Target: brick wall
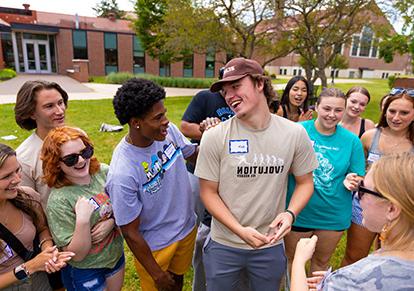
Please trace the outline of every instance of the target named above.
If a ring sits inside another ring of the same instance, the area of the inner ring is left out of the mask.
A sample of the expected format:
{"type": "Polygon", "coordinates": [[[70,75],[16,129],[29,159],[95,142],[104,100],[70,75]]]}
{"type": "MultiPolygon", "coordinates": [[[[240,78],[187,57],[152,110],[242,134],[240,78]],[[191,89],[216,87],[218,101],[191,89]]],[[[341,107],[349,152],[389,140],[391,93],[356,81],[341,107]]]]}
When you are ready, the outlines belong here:
{"type": "Polygon", "coordinates": [[[57,57],[58,71],[59,74],[66,74],[66,69],[72,69],[73,65],[72,63],[73,55],[72,30],[68,29],[60,29],[58,34],[56,36],[57,57]]]}
{"type": "Polygon", "coordinates": [[[103,33],[101,32],[88,31],[87,34],[88,57],[89,61],[89,74],[92,76],[101,76],[105,75],[105,65],[104,44],[104,40],[103,33]]]}
{"type": "Polygon", "coordinates": [[[205,71],[206,55],[204,54],[200,54],[194,53],[194,62],[193,77],[198,78],[204,78],[205,76],[205,71]]]}
{"type": "Polygon", "coordinates": [[[159,75],[159,63],[158,59],[152,59],[146,52],[145,57],[145,73],[156,75],[159,75]]]}
{"type": "Polygon", "coordinates": [[[133,72],[133,35],[121,34],[117,34],[118,46],[118,71],[121,72],[133,72]]]}
{"type": "Polygon", "coordinates": [[[180,62],[172,63],[171,66],[171,76],[174,77],[183,77],[183,63],[182,61],[180,62]]]}

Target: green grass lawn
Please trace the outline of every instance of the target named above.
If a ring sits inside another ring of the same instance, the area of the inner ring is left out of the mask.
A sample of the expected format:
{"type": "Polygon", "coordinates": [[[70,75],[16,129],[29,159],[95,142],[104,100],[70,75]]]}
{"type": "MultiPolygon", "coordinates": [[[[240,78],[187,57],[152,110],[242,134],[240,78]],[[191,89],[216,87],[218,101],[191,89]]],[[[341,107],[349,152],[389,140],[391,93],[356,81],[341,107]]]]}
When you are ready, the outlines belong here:
{"type": "MultiPolygon", "coordinates": [[[[67,113],[67,124],[79,127],[87,132],[95,145],[95,151],[96,155],[101,162],[109,163],[111,158],[111,154],[114,148],[119,141],[127,132],[127,125],[122,132],[115,133],[99,132],[100,123],[119,124],[113,112],[111,100],[105,98],[104,100],[70,101],[67,113]]],[[[14,119],[13,104],[7,104],[5,105],[0,105],[0,136],[11,135],[17,136],[17,139],[9,141],[0,140],[0,142],[5,143],[15,148],[31,133],[19,128],[16,124],[14,119]]],[[[364,116],[377,122],[379,117],[379,108],[378,103],[380,98],[389,91],[386,80],[373,80],[372,83],[363,84],[371,93],[371,101],[364,116]]],[[[178,126],[184,111],[192,97],[174,97],[166,99],[167,114],[170,120],[178,126]]],[[[126,246],[127,264],[127,268],[124,287],[124,290],[139,290],[139,280],[137,277],[133,263],[132,256],[126,246]]],[[[331,260],[331,264],[335,269],[339,266],[345,247],[345,241],[343,237],[334,255],[331,260]]],[[[186,277],[184,290],[191,290],[191,271],[186,277]]],[[[345,91],[355,84],[338,84],[337,87],[345,91]]]]}

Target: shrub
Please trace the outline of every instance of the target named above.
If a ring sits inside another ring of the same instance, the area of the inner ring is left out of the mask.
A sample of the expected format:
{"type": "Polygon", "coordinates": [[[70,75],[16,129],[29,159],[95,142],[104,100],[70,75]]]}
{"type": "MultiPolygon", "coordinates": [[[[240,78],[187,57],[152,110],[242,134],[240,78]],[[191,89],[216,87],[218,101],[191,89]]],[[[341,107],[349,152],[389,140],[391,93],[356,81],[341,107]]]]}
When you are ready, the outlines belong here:
{"type": "Polygon", "coordinates": [[[388,85],[391,90],[394,86],[394,82],[395,84],[396,76],[394,75],[392,75],[388,77],[388,85]]]}
{"type": "Polygon", "coordinates": [[[122,84],[129,79],[135,77],[150,80],[156,83],[161,86],[166,87],[191,88],[209,88],[216,79],[212,78],[194,78],[172,77],[164,77],[147,74],[139,74],[135,75],[131,73],[125,72],[121,72],[117,73],[112,73],[106,76],[106,82],[113,84],[122,84]]]}
{"type": "Polygon", "coordinates": [[[12,69],[11,69],[5,68],[7,69],[0,70],[0,80],[6,80],[11,79],[15,77],[16,77],[16,72],[12,69]]]}

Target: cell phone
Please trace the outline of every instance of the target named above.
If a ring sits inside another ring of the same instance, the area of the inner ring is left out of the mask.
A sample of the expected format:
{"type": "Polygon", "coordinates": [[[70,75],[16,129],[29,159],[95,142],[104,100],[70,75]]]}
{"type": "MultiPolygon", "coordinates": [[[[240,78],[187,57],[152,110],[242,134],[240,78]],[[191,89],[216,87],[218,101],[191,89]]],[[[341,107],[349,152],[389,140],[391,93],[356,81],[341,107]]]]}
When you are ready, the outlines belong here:
{"type": "Polygon", "coordinates": [[[315,109],[315,105],[310,105],[310,107],[309,105],[306,111],[306,112],[310,110],[314,111],[315,109]]]}

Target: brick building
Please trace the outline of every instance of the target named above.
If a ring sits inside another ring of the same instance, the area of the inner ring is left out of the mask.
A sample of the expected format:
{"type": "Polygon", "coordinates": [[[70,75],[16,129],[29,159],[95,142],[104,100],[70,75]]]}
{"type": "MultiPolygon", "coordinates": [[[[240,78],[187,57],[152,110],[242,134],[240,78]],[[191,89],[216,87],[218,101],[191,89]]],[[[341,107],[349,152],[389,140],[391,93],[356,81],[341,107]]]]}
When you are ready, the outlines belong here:
{"type": "MultiPolygon", "coordinates": [[[[32,73],[54,73],[65,74],[76,66],[78,59],[87,60],[90,76],[101,76],[116,71],[120,72],[145,73],[164,76],[187,77],[213,77],[218,75],[218,70],[226,61],[226,53],[220,53],[194,54],[187,57],[184,61],[166,65],[156,59],[152,59],[143,49],[138,37],[134,33],[130,21],[112,18],[90,17],[45,12],[30,10],[30,5],[24,4],[22,9],[0,7],[0,69],[6,67],[14,68],[17,72],[32,73]]],[[[393,62],[388,64],[378,58],[378,41],[369,27],[365,27],[360,35],[354,35],[352,45],[342,47],[342,54],[347,57],[349,64],[349,69],[332,71],[327,69],[327,77],[334,73],[336,77],[355,78],[386,78],[390,75],[407,74],[411,72],[411,61],[408,55],[396,55],[393,62]]],[[[304,71],[298,63],[299,55],[293,53],[287,56],[276,60],[266,66],[267,71],[280,75],[303,75],[304,71]]],[[[385,18],[381,21],[385,21],[389,24],[385,18]]]]}
{"type": "Polygon", "coordinates": [[[100,76],[115,72],[145,73],[164,76],[187,77],[216,77],[219,69],[225,61],[225,54],[221,53],[194,54],[187,57],[184,61],[166,65],[161,63],[156,59],[152,59],[143,49],[139,39],[134,32],[130,21],[116,19],[112,17],[107,18],[72,15],[53,13],[30,10],[30,5],[25,4],[23,9],[0,7],[0,68],[10,67],[21,73],[53,73],[64,74],[73,69],[77,59],[88,60],[89,74],[95,76],[100,76]]]}

